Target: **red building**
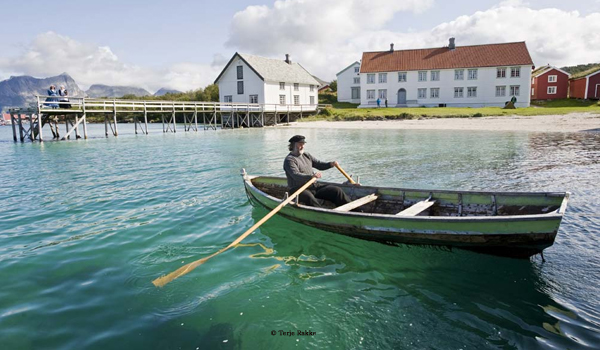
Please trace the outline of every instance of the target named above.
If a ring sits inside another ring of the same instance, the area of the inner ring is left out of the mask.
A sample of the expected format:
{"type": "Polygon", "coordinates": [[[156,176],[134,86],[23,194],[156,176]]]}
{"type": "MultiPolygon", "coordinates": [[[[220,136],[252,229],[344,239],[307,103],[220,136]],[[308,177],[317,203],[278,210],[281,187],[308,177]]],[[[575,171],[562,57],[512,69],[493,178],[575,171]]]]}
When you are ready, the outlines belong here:
{"type": "Polygon", "coordinates": [[[600,66],[597,66],[586,71],[573,75],[570,80],[570,91],[569,96],[570,98],[587,99],[600,99],[600,66]]]}
{"type": "Polygon", "coordinates": [[[569,85],[570,74],[553,66],[548,65],[537,68],[532,72],[531,93],[531,100],[537,100],[563,99],[567,98],[569,85]]]}

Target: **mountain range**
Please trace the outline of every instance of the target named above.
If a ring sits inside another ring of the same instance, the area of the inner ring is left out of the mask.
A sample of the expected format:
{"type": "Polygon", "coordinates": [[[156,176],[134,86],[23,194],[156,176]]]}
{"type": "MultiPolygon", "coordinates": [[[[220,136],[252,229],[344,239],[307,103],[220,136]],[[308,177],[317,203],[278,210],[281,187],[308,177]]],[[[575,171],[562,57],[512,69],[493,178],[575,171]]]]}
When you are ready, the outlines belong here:
{"type": "MultiPolygon", "coordinates": [[[[35,95],[46,96],[50,85],[55,85],[58,89],[62,84],[69,92],[69,96],[78,97],[87,97],[98,98],[102,97],[113,98],[117,98],[127,95],[132,94],[139,97],[153,95],[143,88],[126,86],[112,86],[97,84],[91,85],[87,91],[82,90],[73,78],[66,73],[57,76],[45,78],[36,78],[29,76],[12,76],[6,80],[0,81],[0,110],[12,107],[18,107],[23,108],[31,105],[35,105],[36,101],[35,95]]],[[[179,93],[180,91],[162,88],[155,93],[155,96],[161,96],[168,93],[179,93]]]]}

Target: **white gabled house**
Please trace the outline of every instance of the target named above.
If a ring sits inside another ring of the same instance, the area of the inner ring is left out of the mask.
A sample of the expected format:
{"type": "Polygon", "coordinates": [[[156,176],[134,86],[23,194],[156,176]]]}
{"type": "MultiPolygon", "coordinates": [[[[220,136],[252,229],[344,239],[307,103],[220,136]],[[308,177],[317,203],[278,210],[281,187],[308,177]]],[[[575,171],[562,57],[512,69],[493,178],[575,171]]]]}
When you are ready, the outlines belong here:
{"type": "Polygon", "coordinates": [[[361,85],[360,68],[360,62],[356,61],[338,73],[336,74],[337,80],[337,98],[338,102],[342,102],[361,103],[360,90],[361,85]]]}
{"type": "Polygon", "coordinates": [[[285,60],[280,60],[245,54],[235,53],[214,82],[219,86],[219,100],[223,103],[251,103],[263,105],[265,110],[280,110],[284,107],[293,111],[305,111],[316,110],[318,102],[318,96],[319,82],[303,67],[297,63],[292,63],[287,54],[285,60]]]}
{"type": "Polygon", "coordinates": [[[392,43],[389,51],[363,52],[360,70],[361,102],[359,108],[374,107],[379,97],[383,107],[387,98],[389,106],[468,107],[502,106],[514,96],[517,100],[516,107],[529,107],[530,99],[532,59],[524,42],[463,46],[456,46],[452,37],[447,47],[423,49],[401,50],[394,51],[392,43]]]}

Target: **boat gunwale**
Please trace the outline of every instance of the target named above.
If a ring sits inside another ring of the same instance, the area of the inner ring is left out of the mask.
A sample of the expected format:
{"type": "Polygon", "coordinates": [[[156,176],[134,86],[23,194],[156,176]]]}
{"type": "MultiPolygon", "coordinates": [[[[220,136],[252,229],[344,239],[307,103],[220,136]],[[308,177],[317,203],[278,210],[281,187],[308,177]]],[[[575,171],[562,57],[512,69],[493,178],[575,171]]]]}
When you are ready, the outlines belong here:
{"type": "MultiPolygon", "coordinates": [[[[297,208],[341,216],[353,216],[371,218],[392,219],[400,221],[429,221],[452,222],[462,221],[463,222],[479,222],[483,221],[492,222],[519,221],[552,220],[562,220],[562,219],[570,193],[568,192],[500,192],[503,194],[522,195],[527,194],[549,195],[557,197],[560,196],[564,198],[562,203],[559,209],[545,214],[512,215],[500,216],[399,216],[391,214],[370,213],[348,212],[339,212],[332,209],[313,207],[296,203],[293,205],[297,208]]],[[[285,178],[280,177],[266,176],[259,176],[245,175],[244,182],[249,184],[250,188],[267,198],[280,204],[283,200],[270,195],[256,187],[251,181],[256,178],[267,178],[280,180],[285,178]]],[[[384,189],[410,191],[454,193],[485,194],[498,194],[498,192],[455,191],[445,190],[429,190],[405,189],[384,187],[362,186],[362,188],[373,189],[384,189]]],[[[320,183],[328,184],[341,185],[335,183],[327,182],[320,183]]]]}

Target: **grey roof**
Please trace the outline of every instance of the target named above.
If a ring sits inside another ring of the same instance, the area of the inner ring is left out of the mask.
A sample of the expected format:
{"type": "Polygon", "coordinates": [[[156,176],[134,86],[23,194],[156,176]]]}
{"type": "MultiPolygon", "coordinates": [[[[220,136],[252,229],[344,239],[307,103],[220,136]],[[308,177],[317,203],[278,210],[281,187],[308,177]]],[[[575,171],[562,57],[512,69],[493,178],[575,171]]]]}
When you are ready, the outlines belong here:
{"type": "Polygon", "coordinates": [[[356,61],[354,62],[339,72],[335,74],[337,75],[335,76],[339,75],[351,67],[358,63],[360,67],[360,62],[358,61],[356,61]]]}
{"type": "Polygon", "coordinates": [[[262,77],[264,81],[276,82],[297,83],[319,85],[318,81],[314,79],[310,73],[299,64],[292,61],[292,64],[288,64],[282,59],[272,59],[251,55],[238,53],[238,55],[262,77]]]}
{"type": "Polygon", "coordinates": [[[314,77],[318,82],[320,86],[325,86],[330,84],[330,83],[319,78],[313,75],[313,79],[314,77]]]}

